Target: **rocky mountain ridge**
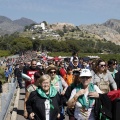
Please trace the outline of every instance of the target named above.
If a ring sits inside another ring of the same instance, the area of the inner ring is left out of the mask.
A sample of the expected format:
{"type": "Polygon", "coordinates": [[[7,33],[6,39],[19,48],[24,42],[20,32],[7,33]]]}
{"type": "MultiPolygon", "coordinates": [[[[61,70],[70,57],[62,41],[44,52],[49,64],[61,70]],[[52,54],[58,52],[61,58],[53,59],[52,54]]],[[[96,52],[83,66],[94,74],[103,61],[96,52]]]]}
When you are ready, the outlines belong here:
{"type": "Polygon", "coordinates": [[[37,23],[31,20],[26,18],[22,18],[17,20],[12,21],[12,20],[4,16],[0,16],[0,35],[11,34],[15,32],[22,32],[23,31],[25,26],[28,25],[32,24],[33,23],[37,23]]]}
{"type": "MultiPolygon", "coordinates": [[[[103,40],[103,39],[107,41],[110,41],[118,45],[120,45],[120,20],[114,19],[110,19],[105,22],[101,24],[82,25],[76,26],[82,31],[84,31],[89,33],[93,35],[97,38],[103,40]]],[[[26,18],[21,18],[17,20],[14,20],[14,21],[4,16],[0,16],[0,35],[11,34],[17,31],[17,32],[21,32],[23,31],[25,26],[32,24],[38,24],[38,23],[30,19],[26,18]]],[[[48,24],[48,26],[52,26],[51,28],[55,31],[59,29],[59,30],[63,30],[65,28],[69,30],[72,29],[76,28],[77,27],[73,24],[69,23],[56,23],[52,24],[48,24]]]]}

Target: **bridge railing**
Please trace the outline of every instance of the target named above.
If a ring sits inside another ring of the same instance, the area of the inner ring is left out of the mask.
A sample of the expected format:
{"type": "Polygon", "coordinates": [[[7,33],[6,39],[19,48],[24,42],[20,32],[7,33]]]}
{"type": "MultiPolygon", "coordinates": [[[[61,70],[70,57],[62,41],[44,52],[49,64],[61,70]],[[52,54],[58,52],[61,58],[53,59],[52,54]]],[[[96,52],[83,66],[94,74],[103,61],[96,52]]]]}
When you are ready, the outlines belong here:
{"type": "Polygon", "coordinates": [[[8,83],[8,92],[4,93],[1,93],[0,98],[0,119],[2,120],[6,120],[6,115],[7,117],[8,110],[11,104],[11,102],[15,93],[16,88],[16,84],[17,84],[15,80],[15,83],[12,77],[11,82],[12,83],[8,83]]]}

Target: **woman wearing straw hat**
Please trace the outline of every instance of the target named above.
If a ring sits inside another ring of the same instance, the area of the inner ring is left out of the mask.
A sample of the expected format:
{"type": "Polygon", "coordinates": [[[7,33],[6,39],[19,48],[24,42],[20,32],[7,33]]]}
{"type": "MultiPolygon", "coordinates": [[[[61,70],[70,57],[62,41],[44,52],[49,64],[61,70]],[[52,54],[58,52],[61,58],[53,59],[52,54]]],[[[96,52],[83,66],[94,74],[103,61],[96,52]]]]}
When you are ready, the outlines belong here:
{"type": "Polygon", "coordinates": [[[64,79],[60,76],[56,74],[57,70],[57,67],[53,65],[49,65],[46,69],[46,73],[50,75],[51,77],[51,84],[57,89],[59,93],[63,95],[65,92],[68,86],[64,79]]]}
{"type": "MultiPolygon", "coordinates": [[[[56,74],[57,70],[57,67],[51,64],[52,65],[50,65],[46,68],[46,72],[51,76],[51,85],[54,86],[61,95],[64,95],[66,90],[68,86],[64,79],[59,75],[56,74]]],[[[63,120],[64,118],[64,108],[62,105],[60,115],[60,120],[63,120]]]]}

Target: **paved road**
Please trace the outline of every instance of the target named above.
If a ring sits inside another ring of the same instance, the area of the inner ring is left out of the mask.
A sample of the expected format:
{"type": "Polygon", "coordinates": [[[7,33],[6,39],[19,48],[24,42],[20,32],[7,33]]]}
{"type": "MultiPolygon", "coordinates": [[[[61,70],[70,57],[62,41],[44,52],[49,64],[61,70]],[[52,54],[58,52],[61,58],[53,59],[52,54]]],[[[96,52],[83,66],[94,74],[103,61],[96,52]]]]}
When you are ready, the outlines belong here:
{"type": "Polygon", "coordinates": [[[23,117],[24,109],[24,101],[25,93],[25,89],[24,88],[20,90],[20,94],[18,106],[17,117],[17,119],[15,120],[27,120],[23,117]]]}
{"type": "MultiPolygon", "coordinates": [[[[24,107],[24,102],[25,92],[24,88],[20,90],[20,94],[18,106],[17,117],[17,119],[15,120],[27,120],[23,117],[24,107]]],[[[65,120],[68,120],[68,117],[66,116],[65,120]]]]}

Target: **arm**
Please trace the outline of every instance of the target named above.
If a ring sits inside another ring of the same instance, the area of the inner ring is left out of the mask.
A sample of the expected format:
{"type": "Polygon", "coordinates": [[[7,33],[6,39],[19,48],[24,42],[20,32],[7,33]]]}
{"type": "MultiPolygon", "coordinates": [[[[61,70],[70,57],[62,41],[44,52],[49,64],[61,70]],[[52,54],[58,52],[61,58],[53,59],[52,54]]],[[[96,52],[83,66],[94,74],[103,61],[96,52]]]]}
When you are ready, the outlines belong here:
{"type": "Polygon", "coordinates": [[[33,102],[35,98],[36,92],[36,91],[32,92],[31,92],[28,99],[27,98],[26,105],[26,109],[29,115],[30,119],[34,119],[34,115],[35,115],[32,108],[33,102]]]}
{"type": "Polygon", "coordinates": [[[85,90],[83,89],[79,90],[76,94],[76,89],[73,89],[72,93],[71,94],[70,98],[67,103],[67,105],[69,108],[73,108],[74,107],[76,102],[77,102],[78,97],[84,94],[85,92],[85,90]]]}
{"type": "Polygon", "coordinates": [[[26,92],[24,102],[24,117],[27,118],[28,117],[28,113],[26,109],[26,101],[28,100],[30,93],[28,92],[26,92]]]}
{"type": "Polygon", "coordinates": [[[64,95],[60,97],[63,97],[61,98],[64,106],[67,106],[67,104],[66,104],[70,97],[72,91],[72,87],[71,86],[67,86],[69,87],[67,88],[64,95]]]}
{"type": "Polygon", "coordinates": [[[68,85],[62,77],[61,76],[61,80],[63,88],[64,88],[61,94],[64,95],[66,90],[68,86],[68,85]]]}
{"type": "Polygon", "coordinates": [[[108,79],[111,85],[114,90],[117,90],[117,85],[111,74],[108,72],[108,79]]]}

